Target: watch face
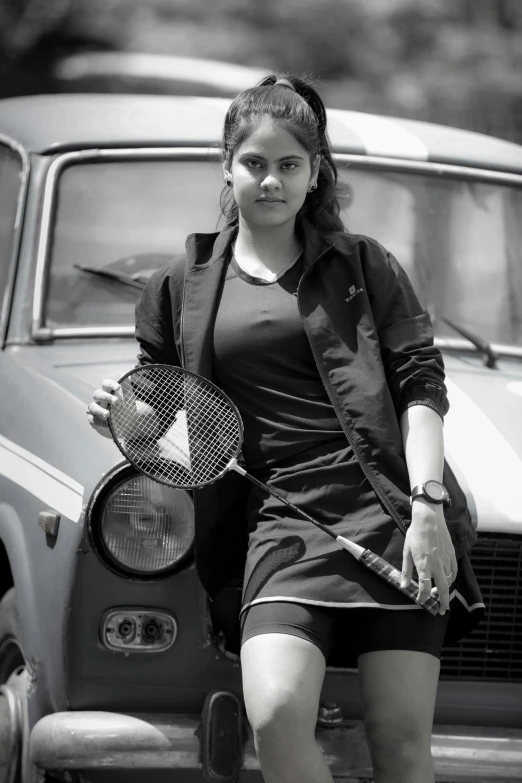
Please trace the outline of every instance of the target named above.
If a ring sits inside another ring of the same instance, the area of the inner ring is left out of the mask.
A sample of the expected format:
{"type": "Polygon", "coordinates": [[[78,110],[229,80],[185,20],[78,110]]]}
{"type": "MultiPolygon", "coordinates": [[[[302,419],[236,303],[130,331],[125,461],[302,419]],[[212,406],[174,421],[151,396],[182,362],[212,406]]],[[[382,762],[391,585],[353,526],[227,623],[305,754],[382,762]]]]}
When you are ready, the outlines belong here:
{"type": "Polygon", "coordinates": [[[446,498],[446,493],[445,489],[443,485],[437,481],[433,480],[430,480],[425,483],[424,488],[426,494],[432,499],[437,502],[440,502],[446,498]]]}

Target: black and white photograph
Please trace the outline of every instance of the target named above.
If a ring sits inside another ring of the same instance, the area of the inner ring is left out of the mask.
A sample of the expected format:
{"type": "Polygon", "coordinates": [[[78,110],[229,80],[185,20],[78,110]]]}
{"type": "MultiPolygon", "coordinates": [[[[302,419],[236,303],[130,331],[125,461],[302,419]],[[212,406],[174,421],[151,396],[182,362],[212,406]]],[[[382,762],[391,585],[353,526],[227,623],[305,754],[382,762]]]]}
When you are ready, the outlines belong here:
{"type": "Polygon", "coordinates": [[[506,0],[0,0],[0,783],[517,783],[522,773],[522,1],[506,0]]]}

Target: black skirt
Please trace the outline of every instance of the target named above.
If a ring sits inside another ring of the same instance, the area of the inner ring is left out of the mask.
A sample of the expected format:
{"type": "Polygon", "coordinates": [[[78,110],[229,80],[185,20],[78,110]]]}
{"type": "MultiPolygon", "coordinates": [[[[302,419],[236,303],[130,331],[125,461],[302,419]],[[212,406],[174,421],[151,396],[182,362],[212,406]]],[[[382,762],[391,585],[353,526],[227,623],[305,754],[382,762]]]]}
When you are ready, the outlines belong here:
{"type": "MultiPolygon", "coordinates": [[[[242,596],[242,613],[252,604],[284,600],[306,604],[350,609],[363,608],[383,608],[392,611],[425,611],[400,592],[366,569],[328,535],[268,493],[253,486],[247,503],[248,546],[242,596]]],[[[331,530],[378,554],[400,571],[405,537],[372,488],[351,448],[344,437],[336,443],[323,443],[294,457],[290,463],[282,463],[256,476],[331,530]]],[[[448,626],[446,643],[455,641],[468,633],[484,613],[484,603],[467,554],[459,560],[459,571],[450,593],[452,604],[451,621],[448,626]]]]}

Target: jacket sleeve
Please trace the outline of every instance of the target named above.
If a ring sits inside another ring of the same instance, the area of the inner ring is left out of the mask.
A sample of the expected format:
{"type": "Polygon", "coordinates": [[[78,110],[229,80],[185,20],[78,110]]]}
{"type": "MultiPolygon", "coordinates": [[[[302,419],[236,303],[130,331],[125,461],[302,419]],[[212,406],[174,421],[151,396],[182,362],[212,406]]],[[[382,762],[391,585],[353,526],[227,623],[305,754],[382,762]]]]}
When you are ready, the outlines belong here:
{"type": "Polygon", "coordinates": [[[137,366],[152,364],[169,364],[180,366],[179,356],[175,342],[171,300],[169,284],[169,267],[163,267],[152,274],[137,302],[135,310],[135,336],[139,345],[139,349],[137,366]]]}
{"type": "Polygon", "coordinates": [[[408,407],[420,404],[433,408],[443,419],[449,408],[442,354],[434,345],[434,335],[430,317],[427,311],[423,309],[405,272],[392,254],[381,248],[379,269],[374,268],[375,277],[372,281],[372,308],[377,330],[383,362],[388,383],[399,419],[408,407]]]}

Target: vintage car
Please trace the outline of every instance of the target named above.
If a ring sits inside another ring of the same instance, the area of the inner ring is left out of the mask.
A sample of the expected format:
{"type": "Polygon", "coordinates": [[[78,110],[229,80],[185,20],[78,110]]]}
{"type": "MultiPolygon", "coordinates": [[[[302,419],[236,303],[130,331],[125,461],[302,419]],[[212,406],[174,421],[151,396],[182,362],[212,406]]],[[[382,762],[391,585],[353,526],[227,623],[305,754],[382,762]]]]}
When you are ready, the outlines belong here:
{"type": "MultiPolygon", "coordinates": [[[[183,250],[186,236],[193,231],[214,231],[219,221],[219,196],[223,183],[217,148],[228,99],[108,95],[15,97],[0,104],[0,783],[28,783],[45,778],[78,781],[262,780],[241,696],[237,617],[242,574],[231,574],[230,586],[209,602],[194,568],[192,496],[137,474],[110,439],[101,438],[88,424],[85,407],[104,378],[118,378],[135,365],[138,347],[133,334],[134,305],[149,274],[183,250]]],[[[376,237],[397,256],[433,317],[438,345],[443,349],[451,408],[444,423],[447,458],[462,485],[481,536],[471,555],[487,606],[486,618],[470,636],[444,652],[432,740],[438,781],[512,781],[522,778],[522,243],[522,147],[497,139],[432,124],[333,110],[329,112],[331,140],[347,190],[342,212],[348,229],[376,237]]],[[[352,781],[372,778],[363,735],[357,671],[333,666],[327,668],[316,734],[334,775],[352,781]]]]}

